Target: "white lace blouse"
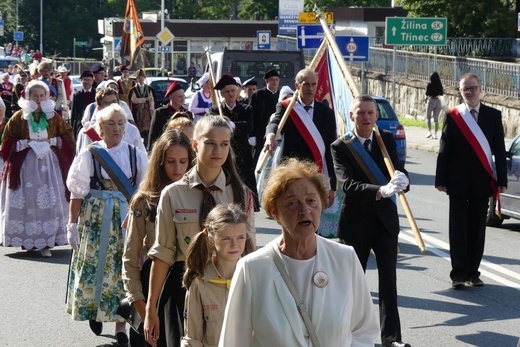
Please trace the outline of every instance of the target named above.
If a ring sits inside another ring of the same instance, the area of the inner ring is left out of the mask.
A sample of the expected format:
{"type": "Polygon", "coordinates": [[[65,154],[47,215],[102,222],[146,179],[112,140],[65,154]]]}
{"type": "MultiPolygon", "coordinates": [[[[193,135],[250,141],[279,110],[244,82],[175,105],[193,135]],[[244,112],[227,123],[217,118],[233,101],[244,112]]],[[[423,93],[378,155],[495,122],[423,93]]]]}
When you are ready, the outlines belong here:
{"type": "MultiPolygon", "coordinates": [[[[79,154],[75,158],[70,168],[67,179],[67,186],[71,193],[71,199],[82,199],[90,192],[90,184],[91,178],[94,174],[94,167],[91,153],[87,148],[83,148],[79,154]]],[[[131,170],[129,158],[129,152],[128,143],[123,141],[114,147],[108,149],[104,141],[99,141],[103,148],[108,152],[110,156],[121,169],[127,178],[131,178],[131,170]]],[[[148,161],[146,154],[139,150],[135,151],[137,156],[136,167],[137,171],[136,186],[139,185],[145,173],[147,167],[148,161]]],[[[101,174],[104,179],[109,179],[109,176],[103,168],[101,168],[101,174]]]]}

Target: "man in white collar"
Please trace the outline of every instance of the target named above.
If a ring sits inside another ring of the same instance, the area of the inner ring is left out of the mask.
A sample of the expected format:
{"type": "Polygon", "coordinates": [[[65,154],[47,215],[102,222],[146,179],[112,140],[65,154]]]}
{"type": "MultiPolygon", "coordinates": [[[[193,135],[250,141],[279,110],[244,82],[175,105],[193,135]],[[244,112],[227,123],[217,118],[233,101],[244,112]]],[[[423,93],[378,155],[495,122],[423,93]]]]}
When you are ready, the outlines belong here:
{"type": "Polygon", "coordinates": [[[86,70],[81,73],[80,77],[82,84],[82,90],[74,94],[72,104],[72,109],[70,115],[70,121],[73,128],[75,137],[77,137],[79,131],[82,127],[81,121],[83,117],[85,109],[91,103],[95,102],[95,92],[93,89],[94,75],[90,70],[86,70]]]}
{"type": "MultiPolygon", "coordinates": [[[[317,162],[320,172],[330,179],[328,208],[333,204],[336,188],[336,181],[330,149],[330,144],[337,138],[335,116],[330,108],[314,99],[318,80],[317,74],[312,69],[303,69],[295,76],[295,87],[299,92],[298,100],[282,130],[284,137],[284,146],[282,150],[282,158],[292,157],[317,162]]],[[[276,145],[276,133],[280,122],[290,101],[289,99],[277,104],[274,116],[266,127],[266,145],[265,149],[274,152],[276,145]]]]}
{"type": "MultiPolygon", "coordinates": [[[[435,186],[438,190],[449,194],[449,229],[450,251],[452,269],[450,273],[453,289],[462,289],[465,285],[479,287],[484,285],[478,270],[484,251],[486,221],[490,197],[498,198],[499,193],[505,192],[507,184],[506,154],[504,140],[504,131],[500,111],[481,103],[480,96],[482,91],[478,76],[472,73],[462,75],[458,86],[464,102],[447,112],[441,137],[436,171],[435,186]]],[[[489,208],[494,209],[493,205],[489,208]]]]}
{"type": "Polygon", "coordinates": [[[258,90],[252,94],[250,98],[250,104],[253,108],[254,114],[254,132],[252,141],[255,167],[259,156],[263,150],[266,131],[265,130],[271,116],[275,111],[279,96],[279,92],[280,74],[275,70],[274,69],[267,71],[264,75],[265,87],[258,90]]]}
{"type": "Polygon", "coordinates": [[[374,130],[378,116],[377,105],[373,98],[367,95],[360,95],[352,101],[350,116],[355,125],[354,134],[349,133],[333,142],[331,148],[336,175],[343,193],[342,207],[338,225],[338,236],[340,242],[354,247],[364,271],[372,248],[374,251],[377,264],[379,289],[379,307],[381,327],[381,342],[384,347],[410,347],[410,344],[402,342],[401,329],[397,300],[397,277],[396,273],[398,238],[400,230],[398,213],[394,195],[407,189],[409,184],[406,171],[401,166],[398,159],[395,140],[391,132],[381,130],[380,135],[396,170],[393,176],[388,172],[374,130]]]}

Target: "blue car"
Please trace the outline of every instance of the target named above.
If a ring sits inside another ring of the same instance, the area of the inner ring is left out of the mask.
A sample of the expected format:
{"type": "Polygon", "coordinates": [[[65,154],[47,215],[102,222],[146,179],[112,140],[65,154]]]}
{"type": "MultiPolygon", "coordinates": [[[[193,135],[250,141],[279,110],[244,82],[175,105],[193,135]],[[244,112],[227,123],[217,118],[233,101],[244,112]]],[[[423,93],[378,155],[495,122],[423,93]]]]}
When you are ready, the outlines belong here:
{"type": "Polygon", "coordinates": [[[406,139],[404,127],[400,123],[396,114],[388,100],[382,97],[372,96],[376,102],[378,107],[379,117],[376,123],[379,128],[382,129],[387,130],[392,132],[395,138],[397,146],[397,152],[400,163],[404,168],[406,157],[406,139]]]}

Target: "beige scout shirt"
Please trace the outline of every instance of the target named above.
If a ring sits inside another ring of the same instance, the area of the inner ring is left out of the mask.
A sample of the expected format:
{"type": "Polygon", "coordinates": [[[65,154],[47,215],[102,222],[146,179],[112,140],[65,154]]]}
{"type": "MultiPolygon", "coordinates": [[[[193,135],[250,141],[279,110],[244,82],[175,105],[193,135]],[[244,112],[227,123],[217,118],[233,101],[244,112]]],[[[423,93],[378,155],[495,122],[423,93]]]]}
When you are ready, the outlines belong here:
{"type": "MultiPolygon", "coordinates": [[[[189,184],[185,183],[182,179],[166,187],[162,192],[157,211],[156,226],[156,239],[154,244],[147,255],[152,258],[158,258],[171,266],[175,261],[185,261],[190,241],[197,233],[201,231],[199,223],[199,212],[202,199],[202,191],[194,187],[202,182],[196,170],[195,166],[189,173],[189,184]]],[[[219,175],[213,184],[220,189],[211,192],[217,204],[233,202],[233,193],[231,185],[226,186],[226,176],[222,169],[219,175]]],[[[250,212],[248,216],[248,223],[253,233],[254,231],[254,213],[250,212]]],[[[255,244],[255,234],[252,234],[253,242],[255,244]]],[[[252,202],[248,195],[246,201],[252,202]]],[[[252,207],[247,209],[252,212],[252,207]]]]}
{"type": "Polygon", "coordinates": [[[220,277],[218,272],[215,267],[212,261],[206,267],[204,271],[204,279],[194,279],[186,295],[185,307],[186,313],[184,321],[184,336],[181,340],[181,347],[216,347],[218,344],[223,323],[226,304],[228,299],[229,290],[225,284],[217,284],[208,282],[213,278],[220,277]]]}
{"type": "Polygon", "coordinates": [[[155,223],[150,221],[148,215],[150,211],[146,206],[147,202],[143,199],[137,203],[137,207],[133,210],[129,211],[127,223],[127,238],[125,242],[125,247],[123,255],[123,270],[122,275],[124,283],[124,288],[127,294],[127,297],[130,303],[140,300],[146,301],[142,287],[140,271],[142,262],[155,240],[155,223]]]}

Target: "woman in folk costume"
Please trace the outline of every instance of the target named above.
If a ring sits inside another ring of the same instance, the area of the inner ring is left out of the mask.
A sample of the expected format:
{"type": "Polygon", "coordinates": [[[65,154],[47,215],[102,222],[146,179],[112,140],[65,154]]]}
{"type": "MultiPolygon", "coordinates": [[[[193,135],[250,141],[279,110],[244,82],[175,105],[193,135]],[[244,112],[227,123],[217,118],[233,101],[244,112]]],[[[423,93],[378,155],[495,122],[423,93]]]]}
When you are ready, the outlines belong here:
{"type": "Polygon", "coordinates": [[[126,123],[125,111],[117,104],[113,104],[98,112],[97,117],[98,133],[102,140],[91,144],[88,148],[84,148],[73,161],[67,180],[67,185],[71,192],[69,223],[67,227],[67,237],[71,246],[74,250],[71,262],[68,286],[67,311],[74,320],[89,320],[90,329],[98,336],[102,331],[102,322],[116,322],[116,334],[118,345],[128,345],[128,338],[126,334],[124,319],[116,313],[120,300],[125,297],[122,276],[122,260],[125,231],[121,226],[127,212],[128,201],[141,181],[147,167],[147,155],[122,140],[126,123]]]}
{"type": "Polygon", "coordinates": [[[137,72],[137,83],[130,91],[129,98],[134,119],[139,130],[143,138],[147,141],[150,128],[151,119],[155,111],[153,89],[145,83],[146,75],[144,69],[139,69],[137,72]]]}
{"type": "Polygon", "coordinates": [[[54,101],[51,100],[48,86],[40,81],[32,81],[26,87],[25,96],[19,99],[18,103],[21,109],[15,113],[7,124],[3,132],[1,152],[5,164],[1,175],[0,196],[0,206],[1,216],[0,220],[1,244],[7,247],[21,247],[27,250],[40,249],[43,257],[48,257],[52,255],[49,249],[57,245],[67,244],[66,231],[66,223],[68,216],[68,192],[65,186],[65,180],[74,155],[75,146],[72,128],[54,110],[54,101]]]}

